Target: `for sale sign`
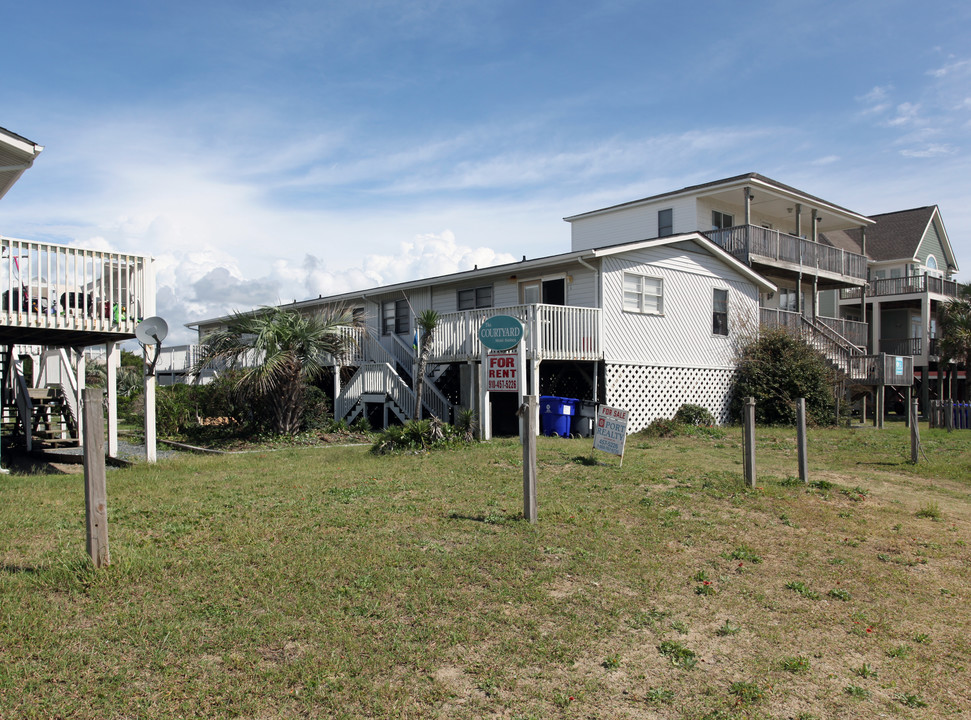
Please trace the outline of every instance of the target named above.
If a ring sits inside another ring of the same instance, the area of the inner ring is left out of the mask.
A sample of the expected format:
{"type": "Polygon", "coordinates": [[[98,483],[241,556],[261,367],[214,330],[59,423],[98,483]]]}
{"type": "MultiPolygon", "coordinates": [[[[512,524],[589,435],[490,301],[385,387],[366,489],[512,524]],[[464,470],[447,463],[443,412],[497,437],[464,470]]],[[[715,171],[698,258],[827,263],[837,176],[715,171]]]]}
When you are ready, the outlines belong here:
{"type": "Polygon", "coordinates": [[[627,432],[628,410],[606,406],[599,406],[597,413],[597,420],[594,435],[594,448],[608,453],[623,456],[627,432]]]}
{"type": "Polygon", "coordinates": [[[519,392],[521,377],[521,370],[518,353],[502,353],[500,354],[490,354],[486,356],[486,392],[519,392]]]}

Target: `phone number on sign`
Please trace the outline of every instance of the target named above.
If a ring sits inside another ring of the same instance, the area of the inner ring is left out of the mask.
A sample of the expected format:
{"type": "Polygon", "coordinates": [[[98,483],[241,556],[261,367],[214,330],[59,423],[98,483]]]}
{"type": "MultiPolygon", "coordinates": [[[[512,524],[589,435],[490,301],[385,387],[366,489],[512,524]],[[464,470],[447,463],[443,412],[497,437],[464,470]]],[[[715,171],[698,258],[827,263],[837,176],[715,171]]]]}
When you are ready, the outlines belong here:
{"type": "Polygon", "coordinates": [[[488,383],[488,390],[518,390],[516,380],[493,380],[488,383]]]}

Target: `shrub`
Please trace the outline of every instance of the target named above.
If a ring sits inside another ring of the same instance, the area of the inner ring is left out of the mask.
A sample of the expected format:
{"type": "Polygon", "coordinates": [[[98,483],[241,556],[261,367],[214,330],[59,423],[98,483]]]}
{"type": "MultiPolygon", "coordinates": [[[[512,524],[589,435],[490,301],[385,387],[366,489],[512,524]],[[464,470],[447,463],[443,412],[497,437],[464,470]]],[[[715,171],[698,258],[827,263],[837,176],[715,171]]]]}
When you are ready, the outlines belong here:
{"type": "Polygon", "coordinates": [[[835,400],[831,389],[833,376],[823,357],[804,341],[780,329],[762,330],[758,338],[740,349],[737,360],[730,407],[730,416],[733,422],[742,422],[745,398],[754,397],[756,401],[756,422],[765,425],[794,425],[796,421],[795,401],[802,396],[806,400],[807,420],[817,424],[832,422],[835,400]]]}
{"type": "Polygon", "coordinates": [[[679,424],[673,420],[664,418],[657,418],[648,425],[643,432],[644,436],[658,438],[669,437],[673,437],[677,435],[679,430],[679,424]]]}
{"type": "Polygon", "coordinates": [[[429,419],[411,420],[400,426],[391,426],[378,434],[373,443],[371,451],[377,454],[384,454],[405,451],[423,452],[427,450],[447,447],[468,442],[464,433],[434,417],[429,419]]]}
{"type": "Polygon", "coordinates": [[[715,420],[712,414],[705,408],[699,405],[685,403],[678,409],[673,418],[674,422],[686,425],[701,426],[711,426],[715,425],[715,420]]]}
{"type": "Polygon", "coordinates": [[[330,419],[330,400],[323,390],[313,385],[309,385],[304,388],[302,430],[319,430],[325,428],[330,419]]]}

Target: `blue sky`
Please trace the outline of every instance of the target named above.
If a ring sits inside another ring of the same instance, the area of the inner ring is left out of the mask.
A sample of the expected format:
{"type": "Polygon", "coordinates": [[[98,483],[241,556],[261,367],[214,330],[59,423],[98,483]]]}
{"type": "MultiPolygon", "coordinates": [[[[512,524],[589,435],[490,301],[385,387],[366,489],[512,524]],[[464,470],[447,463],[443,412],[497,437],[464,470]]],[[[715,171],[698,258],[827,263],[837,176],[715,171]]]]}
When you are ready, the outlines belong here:
{"type": "Polygon", "coordinates": [[[150,254],[158,260],[159,312],[173,326],[172,342],[189,341],[183,323],[239,310],[569,249],[569,227],[561,217],[752,170],[867,215],[938,203],[967,282],[971,271],[971,2],[837,2],[661,3],[645,1],[335,2],[44,2],[5,16],[6,71],[0,81],[0,124],[46,147],[41,157],[0,203],[0,234],[150,254]]]}

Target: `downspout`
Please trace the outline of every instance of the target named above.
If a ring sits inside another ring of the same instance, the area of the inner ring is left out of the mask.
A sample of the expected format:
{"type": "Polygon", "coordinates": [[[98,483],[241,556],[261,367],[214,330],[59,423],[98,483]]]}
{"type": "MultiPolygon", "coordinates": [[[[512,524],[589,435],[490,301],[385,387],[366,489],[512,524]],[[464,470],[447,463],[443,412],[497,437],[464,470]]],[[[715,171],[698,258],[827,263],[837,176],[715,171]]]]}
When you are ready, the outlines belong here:
{"type": "MultiPolygon", "coordinates": [[[[603,337],[602,320],[603,309],[602,286],[600,271],[588,262],[582,257],[578,257],[577,260],[580,265],[592,271],[596,279],[596,300],[597,306],[601,311],[599,318],[597,329],[598,337],[597,339],[599,347],[603,337]]],[[[598,400],[599,391],[597,386],[599,375],[599,361],[595,361],[593,377],[592,399],[595,404],[598,400]]]]}

